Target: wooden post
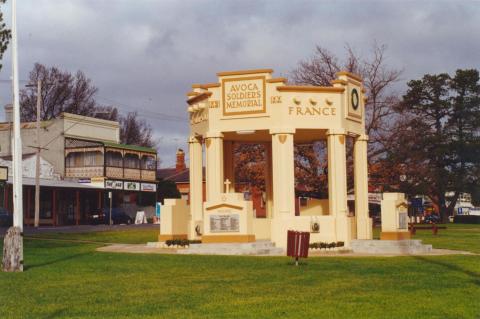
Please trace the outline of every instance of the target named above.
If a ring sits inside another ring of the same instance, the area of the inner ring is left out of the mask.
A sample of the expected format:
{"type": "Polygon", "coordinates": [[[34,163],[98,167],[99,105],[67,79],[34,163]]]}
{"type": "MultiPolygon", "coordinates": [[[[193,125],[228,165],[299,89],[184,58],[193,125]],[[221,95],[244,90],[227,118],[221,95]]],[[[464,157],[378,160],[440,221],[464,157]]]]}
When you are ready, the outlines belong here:
{"type": "Polygon", "coordinates": [[[57,224],[57,212],[56,193],[56,189],[53,189],[52,192],[52,210],[53,226],[56,226],[57,224]]]}
{"type": "Polygon", "coordinates": [[[31,188],[27,187],[27,197],[26,214],[26,218],[28,221],[27,225],[29,225],[31,221],[31,188]]]}
{"type": "Polygon", "coordinates": [[[9,196],[8,195],[9,191],[8,193],[8,185],[9,184],[5,183],[4,192],[4,207],[8,212],[8,200],[9,196]]]}
{"type": "Polygon", "coordinates": [[[102,210],[102,191],[100,190],[98,190],[98,196],[97,209],[102,210]]]}
{"type": "Polygon", "coordinates": [[[80,211],[80,193],[78,189],[76,192],[75,215],[76,225],[79,225],[80,211]]]}

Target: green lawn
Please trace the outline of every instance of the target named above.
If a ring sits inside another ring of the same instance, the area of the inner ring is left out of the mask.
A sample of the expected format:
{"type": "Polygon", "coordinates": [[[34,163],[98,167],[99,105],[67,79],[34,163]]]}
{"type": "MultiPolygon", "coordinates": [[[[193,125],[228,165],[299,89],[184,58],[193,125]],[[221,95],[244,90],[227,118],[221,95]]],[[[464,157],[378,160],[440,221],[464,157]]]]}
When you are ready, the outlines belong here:
{"type": "MultiPolygon", "coordinates": [[[[99,244],[31,239],[27,238],[25,252],[26,271],[22,273],[0,273],[0,318],[273,318],[480,318],[480,256],[397,257],[359,258],[311,258],[299,267],[292,266],[290,259],[285,257],[232,257],[210,256],[142,255],[103,253],[94,251],[99,244]]],[[[480,251],[478,236],[479,226],[462,225],[449,228],[441,237],[429,238],[423,231],[420,236],[452,248],[480,251]],[[458,243],[454,242],[459,238],[464,238],[458,243]]],[[[135,231],[88,234],[71,234],[78,240],[137,242],[157,236],[154,230],[145,230],[145,234],[139,234],[135,231]]],[[[61,234],[49,234],[49,237],[66,237],[61,234]]]]}
{"type": "Polygon", "coordinates": [[[125,230],[118,229],[111,231],[102,231],[86,233],[44,233],[27,235],[27,239],[30,238],[63,239],[73,240],[90,241],[104,243],[125,243],[136,244],[157,241],[159,231],[159,227],[157,228],[139,229],[129,228],[125,230]]]}

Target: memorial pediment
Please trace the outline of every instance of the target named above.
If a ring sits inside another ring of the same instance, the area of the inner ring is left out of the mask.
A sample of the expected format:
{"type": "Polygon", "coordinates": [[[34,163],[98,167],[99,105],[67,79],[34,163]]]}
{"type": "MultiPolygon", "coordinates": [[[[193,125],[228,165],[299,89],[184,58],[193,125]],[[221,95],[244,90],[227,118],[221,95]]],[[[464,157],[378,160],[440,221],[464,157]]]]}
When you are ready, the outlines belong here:
{"type": "Polygon", "coordinates": [[[207,211],[224,208],[229,208],[237,210],[243,210],[243,208],[242,206],[234,205],[226,203],[222,203],[220,204],[219,204],[211,206],[205,208],[207,211]]]}

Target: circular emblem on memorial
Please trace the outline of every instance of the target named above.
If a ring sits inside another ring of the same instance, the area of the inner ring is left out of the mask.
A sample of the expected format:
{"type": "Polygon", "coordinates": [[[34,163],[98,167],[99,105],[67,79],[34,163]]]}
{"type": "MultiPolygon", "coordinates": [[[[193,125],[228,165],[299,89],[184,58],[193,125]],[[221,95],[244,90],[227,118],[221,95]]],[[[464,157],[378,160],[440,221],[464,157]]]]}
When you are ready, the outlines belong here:
{"type": "Polygon", "coordinates": [[[359,96],[357,90],[358,89],[353,89],[351,93],[351,100],[352,106],[354,110],[357,110],[359,105],[359,96]]]}

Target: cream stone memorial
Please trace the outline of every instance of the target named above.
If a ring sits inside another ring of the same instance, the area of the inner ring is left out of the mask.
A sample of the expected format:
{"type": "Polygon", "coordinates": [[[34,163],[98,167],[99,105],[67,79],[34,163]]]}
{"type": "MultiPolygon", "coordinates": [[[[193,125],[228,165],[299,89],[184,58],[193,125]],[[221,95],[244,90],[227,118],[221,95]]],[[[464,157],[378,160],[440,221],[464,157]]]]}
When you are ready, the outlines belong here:
{"type": "Polygon", "coordinates": [[[380,238],[383,240],[399,240],[410,239],[410,234],[408,228],[408,204],[403,193],[383,193],[383,198],[381,202],[381,211],[382,229],[380,238]]]}
{"type": "Polygon", "coordinates": [[[311,241],[335,242],[343,241],[348,248],[353,239],[372,239],[372,223],[368,213],[367,137],[365,133],[365,115],[364,92],[361,78],[348,72],[340,72],[328,87],[286,85],[286,79],[273,77],[271,68],[217,73],[218,81],[214,83],[193,85],[187,101],[190,124],[189,152],[190,186],[189,206],[180,201],[170,201],[162,211],[162,217],[159,241],[176,238],[200,239],[204,243],[246,243],[262,240],[270,241],[280,248],[287,247],[287,230],[311,231],[311,241]],[[295,212],[294,143],[304,144],[322,140],[326,141],[328,154],[328,200],[311,200],[307,210],[301,210],[298,217],[295,212]],[[236,193],[232,142],[249,142],[265,144],[268,167],[266,171],[266,218],[256,218],[252,209],[252,202],[245,200],[242,193],[236,193]],[[355,210],[349,213],[347,197],[346,140],[349,136],[354,140],[354,176],[355,210]],[[202,179],[204,165],[206,176],[206,201],[203,200],[202,179]],[[205,163],[203,159],[203,149],[205,149],[205,163]]]}

